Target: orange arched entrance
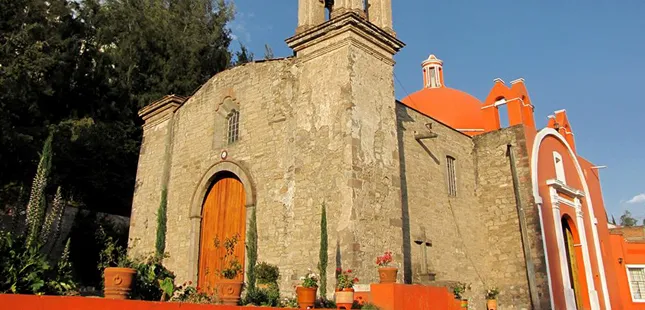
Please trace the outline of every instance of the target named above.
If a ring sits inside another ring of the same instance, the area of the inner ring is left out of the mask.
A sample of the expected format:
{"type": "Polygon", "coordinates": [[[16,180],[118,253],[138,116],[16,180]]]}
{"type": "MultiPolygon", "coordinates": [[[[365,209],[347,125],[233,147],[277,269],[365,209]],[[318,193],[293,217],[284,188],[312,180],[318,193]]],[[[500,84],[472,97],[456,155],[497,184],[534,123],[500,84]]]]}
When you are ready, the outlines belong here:
{"type": "Polygon", "coordinates": [[[221,272],[224,263],[223,258],[226,252],[223,246],[225,239],[239,236],[234,252],[243,269],[235,279],[242,282],[244,277],[245,239],[246,225],[245,194],[244,186],[238,178],[232,173],[224,172],[217,176],[214,183],[205,198],[202,209],[198,279],[198,285],[202,291],[213,293],[214,283],[221,278],[221,272]],[[216,240],[220,242],[220,247],[216,246],[216,240]]]}
{"type": "Polygon", "coordinates": [[[564,215],[561,219],[565,248],[567,259],[567,266],[569,273],[571,288],[574,291],[576,304],[577,309],[590,309],[590,302],[587,287],[587,283],[585,275],[584,265],[580,243],[579,235],[572,218],[568,215],[564,215]]]}

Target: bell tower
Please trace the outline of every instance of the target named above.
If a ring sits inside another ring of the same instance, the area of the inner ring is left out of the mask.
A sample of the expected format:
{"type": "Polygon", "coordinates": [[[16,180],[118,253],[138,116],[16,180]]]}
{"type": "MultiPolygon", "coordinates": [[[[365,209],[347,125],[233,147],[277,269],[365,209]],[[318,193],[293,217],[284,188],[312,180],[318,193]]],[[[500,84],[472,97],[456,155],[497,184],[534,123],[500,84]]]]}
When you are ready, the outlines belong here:
{"type": "MultiPolygon", "coordinates": [[[[396,105],[394,90],[394,56],[405,44],[396,38],[391,26],[391,0],[299,0],[299,16],[296,34],[285,41],[295,52],[294,66],[291,70],[297,78],[292,109],[297,130],[293,131],[296,155],[294,167],[295,178],[303,185],[296,183],[295,197],[300,197],[302,205],[325,202],[329,228],[329,245],[336,244],[336,250],[330,246],[329,261],[342,260],[343,268],[352,268],[360,279],[377,281],[371,264],[374,258],[389,249],[396,253],[403,253],[403,232],[400,184],[399,151],[397,136],[396,105]]],[[[311,206],[307,212],[313,212],[302,221],[319,218],[318,207],[311,206]]],[[[333,274],[335,266],[329,266],[328,275],[333,274]]],[[[394,257],[400,262],[404,257],[394,257]]]]}
{"type": "Polygon", "coordinates": [[[296,33],[300,33],[308,29],[326,22],[327,12],[332,19],[348,12],[353,12],[378,27],[393,35],[391,0],[299,0],[298,15],[298,25],[296,33]]]}

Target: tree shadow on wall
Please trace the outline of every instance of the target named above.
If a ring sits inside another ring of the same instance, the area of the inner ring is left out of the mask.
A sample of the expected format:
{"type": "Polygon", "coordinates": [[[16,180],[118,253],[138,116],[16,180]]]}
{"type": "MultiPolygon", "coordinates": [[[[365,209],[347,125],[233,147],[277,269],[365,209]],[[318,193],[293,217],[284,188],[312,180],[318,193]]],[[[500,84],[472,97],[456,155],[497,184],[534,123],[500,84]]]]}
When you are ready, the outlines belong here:
{"type": "Polygon", "coordinates": [[[399,151],[400,176],[401,204],[403,247],[403,263],[404,283],[408,284],[412,284],[412,270],[410,224],[408,194],[406,170],[404,140],[406,130],[404,123],[414,122],[414,119],[411,118],[406,109],[401,109],[397,107],[396,111],[397,131],[397,139],[399,151]]]}

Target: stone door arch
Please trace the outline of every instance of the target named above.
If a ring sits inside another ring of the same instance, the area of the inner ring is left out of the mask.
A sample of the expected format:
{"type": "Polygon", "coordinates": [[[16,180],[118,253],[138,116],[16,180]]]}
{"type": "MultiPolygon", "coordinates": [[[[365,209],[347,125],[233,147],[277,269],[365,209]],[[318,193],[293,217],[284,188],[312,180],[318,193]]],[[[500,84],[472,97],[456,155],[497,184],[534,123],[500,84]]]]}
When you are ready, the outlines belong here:
{"type": "MultiPolygon", "coordinates": [[[[218,199],[222,199],[222,195],[215,194],[220,191],[222,187],[229,187],[233,192],[244,197],[233,198],[243,210],[239,210],[241,215],[245,218],[240,220],[240,227],[237,228],[240,233],[240,240],[237,245],[241,252],[240,262],[246,262],[245,241],[249,217],[252,213],[250,209],[255,207],[255,190],[248,173],[237,163],[230,161],[221,161],[214,164],[205,172],[196,188],[191,201],[190,210],[191,229],[189,263],[191,267],[191,274],[190,278],[194,282],[199,283],[202,278],[200,274],[200,253],[202,249],[202,237],[209,238],[213,235],[212,231],[203,235],[202,223],[204,220],[213,222],[214,218],[205,219],[204,208],[209,206],[213,208],[212,204],[218,199]],[[218,185],[219,184],[222,179],[228,180],[218,185]],[[215,188],[215,192],[210,191],[215,188]]],[[[226,231],[226,227],[218,227],[222,229],[226,231]]],[[[224,195],[231,198],[229,194],[224,195]]],[[[231,232],[234,228],[230,228],[231,232]]]]}

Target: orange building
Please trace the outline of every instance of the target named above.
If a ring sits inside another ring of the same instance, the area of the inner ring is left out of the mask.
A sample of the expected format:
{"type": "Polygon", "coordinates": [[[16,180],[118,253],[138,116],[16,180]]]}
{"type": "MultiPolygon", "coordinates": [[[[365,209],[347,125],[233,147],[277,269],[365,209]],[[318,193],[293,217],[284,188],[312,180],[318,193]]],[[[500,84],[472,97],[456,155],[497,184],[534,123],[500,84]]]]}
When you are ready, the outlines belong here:
{"type": "Polygon", "coordinates": [[[620,299],[623,305],[623,309],[635,309],[633,310],[645,309],[645,227],[641,226],[637,227],[616,227],[610,229],[610,238],[612,250],[614,255],[611,261],[614,268],[617,280],[617,286],[620,293],[620,299]]]}
{"type": "Polygon", "coordinates": [[[424,88],[402,100],[403,104],[442,122],[467,135],[475,136],[501,129],[500,110],[503,106],[507,109],[509,126],[523,125],[530,161],[533,197],[538,214],[550,294],[551,309],[645,309],[644,298],[644,283],[630,280],[632,290],[630,294],[626,270],[643,282],[645,262],[645,248],[637,248],[645,245],[645,241],[625,241],[615,233],[610,234],[602,197],[598,168],[578,154],[575,144],[574,134],[565,109],[548,116],[547,127],[540,129],[536,127],[533,113],[534,108],[523,79],[514,80],[509,85],[496,78],[489,94],[483,102],[464,92],[447,87],[444,81],[443,62],[433,55],[423,62],[424,88]]]}

